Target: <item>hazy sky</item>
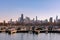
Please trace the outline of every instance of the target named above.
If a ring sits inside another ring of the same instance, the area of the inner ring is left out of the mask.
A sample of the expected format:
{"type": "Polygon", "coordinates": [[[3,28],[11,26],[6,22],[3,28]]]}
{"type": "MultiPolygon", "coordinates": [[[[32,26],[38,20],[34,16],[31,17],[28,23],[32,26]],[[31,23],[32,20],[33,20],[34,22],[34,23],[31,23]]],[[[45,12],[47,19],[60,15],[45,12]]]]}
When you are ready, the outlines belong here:
{"type": "Polygon", "coordinates": [[[49,19],[49,17],[51,17],[55,18],[57,14],[60,18],[60,0],[0,0],[0,21],[6,20],[7,21],[11,19],[12,17],[13,20],[17,20],[18,18],[18,16],[19,18],[22,12],[24,15],[25,16],[27,16],[31,18],[35,18],[35,16],[38,16],[38,19],[42,20],[43,19],[47,19],[45,18],[49,19]]]}

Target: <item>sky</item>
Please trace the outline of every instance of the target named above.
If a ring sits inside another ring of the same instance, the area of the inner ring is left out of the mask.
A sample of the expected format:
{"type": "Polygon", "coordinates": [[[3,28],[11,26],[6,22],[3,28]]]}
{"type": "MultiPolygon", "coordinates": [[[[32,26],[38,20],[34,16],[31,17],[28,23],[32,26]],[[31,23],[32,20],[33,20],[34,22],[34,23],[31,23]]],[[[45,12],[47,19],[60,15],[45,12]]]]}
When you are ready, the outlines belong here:
{"type": "Polygon", "coordinates": [[[48,18],[53,17],[55,19],[57,14],[58,17],[60,17],[60,0],[0,0],[0,22],[3,22],[3,20],[9,21],[11,18],[15,21],[16,20],[20,17],[23,12],[25,18],[27,16],[31,18],[31,19],[36,17],[37,15],[38,19],[39,20],[50,19],[48,18]]]}

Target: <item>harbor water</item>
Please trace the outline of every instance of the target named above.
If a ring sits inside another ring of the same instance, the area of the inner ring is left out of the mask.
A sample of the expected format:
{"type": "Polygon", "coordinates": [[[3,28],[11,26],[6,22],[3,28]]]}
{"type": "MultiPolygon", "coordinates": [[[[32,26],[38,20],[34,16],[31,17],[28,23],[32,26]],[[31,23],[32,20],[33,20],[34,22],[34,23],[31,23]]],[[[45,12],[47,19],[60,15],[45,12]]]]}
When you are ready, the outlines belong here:
{"type": "Polygon", "coordinates": [[[19,33],[11,34],[11,35],[7,33],[0,33],[0,40],[60,40],[60,34],[58,33],[47,33],[49,34],[44,33],[36,34],[24,33],[19,33]]]}

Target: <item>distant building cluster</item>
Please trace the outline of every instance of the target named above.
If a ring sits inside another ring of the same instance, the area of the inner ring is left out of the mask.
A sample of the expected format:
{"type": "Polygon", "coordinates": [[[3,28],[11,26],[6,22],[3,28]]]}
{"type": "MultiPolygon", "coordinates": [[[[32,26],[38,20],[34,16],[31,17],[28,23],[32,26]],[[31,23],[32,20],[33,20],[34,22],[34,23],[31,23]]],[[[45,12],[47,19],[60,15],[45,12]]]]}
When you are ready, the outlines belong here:
{"type": "MultiPolygon", "coordinates": [[[[25,24],[32,23],[34,24],[34,23],[39,23],[40,25],[41,23],[48,23],[49,22],[49,23],[60,23],[60,19],[58,19],[58,16],[56,16],[56,19],[53,21],[53,17],[50,17],[48,22],[48,19],[45,19],[45,20],[38,20],[38,17],[36,16],[36,18],[33,18],[32,20],[29,17],[26,17],[24,18],[24,14],[21,14],[21,17],[18,18],[18,20],[15,21],[12,21],[12,19],[10,19],[10,21],[7,22],[12,24],[14,23],[14,24],[18,22],[18,23],[25,23],[25,24]],[[35,19],[36,19],[36,20],[35,19]]],[[[5,23],[5,20],[2,22],[5,23]]]]}

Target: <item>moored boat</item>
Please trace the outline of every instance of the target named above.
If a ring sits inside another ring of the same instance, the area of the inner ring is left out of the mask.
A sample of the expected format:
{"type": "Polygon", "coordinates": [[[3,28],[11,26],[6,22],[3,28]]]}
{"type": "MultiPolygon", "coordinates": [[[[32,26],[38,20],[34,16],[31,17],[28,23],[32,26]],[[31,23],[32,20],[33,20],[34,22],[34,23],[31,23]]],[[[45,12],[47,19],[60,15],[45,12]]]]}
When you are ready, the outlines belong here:
{"type": "Polygon", "coordinates": [[[8,33],[11,34],[16,33],[18,31],[14,28],[10,29],[9,28],[8,33]]]}

